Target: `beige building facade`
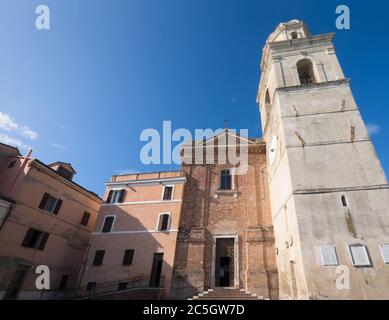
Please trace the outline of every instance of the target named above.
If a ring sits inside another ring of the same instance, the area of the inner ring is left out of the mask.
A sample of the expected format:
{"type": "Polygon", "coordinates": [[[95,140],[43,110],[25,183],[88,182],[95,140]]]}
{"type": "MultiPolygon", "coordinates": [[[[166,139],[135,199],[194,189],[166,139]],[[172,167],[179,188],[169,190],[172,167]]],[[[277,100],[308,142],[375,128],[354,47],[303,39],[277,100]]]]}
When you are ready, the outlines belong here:
{"type": "Polygon", "coordinates": [[[175,258],[175,250],[186,178],[184,172],[180,171],[147,173],[113,176],[106,185],[105,202],[101,207],[94,232],[92,234],[90,247],[85,268],[82,277],[82,285],[79,293],[80,297],[106,298],[113,299],[169,298],[173,266],[175,258]]]}
{"type": "Polygon", "coordinates": [[[75,288],[79,286],[79,274],[84,256],[88,247],[89,239],[95,223],[101,200],[98,196],[75,183],[72,179],[75,172],[70,164],[58,162],[51,165],[47,165],[31,157],[31,151],[26,156],[22,156],[17,149],[0,143],[0,212],[1,216],[0,241],[0,298],[7,299],[39,299],[72,298],[75,288]],[[39,275],[35,273],[36,268],[41,265],[47,266],[49,270],[49,287],[42,291],[36,287],[36,280],[39,275]]]}

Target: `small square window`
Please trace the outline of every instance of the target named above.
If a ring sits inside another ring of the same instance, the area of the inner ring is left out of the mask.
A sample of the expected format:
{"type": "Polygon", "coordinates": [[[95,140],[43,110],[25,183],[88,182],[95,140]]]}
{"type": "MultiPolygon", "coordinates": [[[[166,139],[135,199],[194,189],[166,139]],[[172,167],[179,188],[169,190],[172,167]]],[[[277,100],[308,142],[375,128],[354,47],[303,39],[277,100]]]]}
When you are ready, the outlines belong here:
{"type": "Polygon", "coordinates": [[[129,249],[125,250],[125,251],[122,264],[125,265],[131,265],[133,261],[134,251],[133,249],[129,249]]]}
{"type": "Polygon", "coordinates": [[[81,220],[80,224],[86,226],[87,226],[88,223],[91,215],[89,212],[84,212],[84,213],[81,220]]]}
{"type": "Polygon", "coordinates": [[[96,287],[96,282],[88,282],[86,290],[89,292],[92,291],[94,291],[96,287]]]}
{"type": "Polygon", "coordinates": [[[371,267],[372,265],[369,254],[365,245],[361,244],[352,244],[354,245],[349,245],[349,248],[352,260],[353,266],[360,267],[371,267]]]}
{"type": "Polygon", "coordinates": [[[11,168],[13,168],[16,163],[16,160],[11,161],[8,165],[9,170],[11,168]]]}
{"type": "Polygon", "coordinates": [[[320,250],[321,264],[324,266],[335,266],[339,265],[337,256],[335,246],[331,245],[322,245],[324,246],[320,246],[320,250]]]}
{"type": "Polygon", "coordinates": [[[173,186],[165,186],[164,189],[163,197],[163,201],[165,201],[172,200],[173,190],[173,186]]]}
{"type": "Polygon", "coordinates": [[[58,289],[59,290],[65,290],[66,288],[66,287],[68,280],[69,276],[67,275],[63,275],[59,284],[58,289]]]}
{"type": "Polygon", "coordinates": [[[159,215],[158,231],[165,231],[169,230],[170,226],[170,215],[168,214],[163,214],[159,215]]]}
{"type": "Polygon", "coordinates": [[[389,245],[387,244],[381,244],[380,247],[381,252],[383,257],[384,263],[389,264],[389,245]]]}
{"type": "Polygon", "coordinates": [[[113,225],[115,216],[106,216],[104,219],[102,231],[104,233],[110,233],[112,230],[113,225]]]}
{"type": "Polygon", "coordinates": [[[120,291],[127,290],[128,288],[128,282],[119,282],[118,287],[118,291],[120,291]]]}
{"type": "Polygon", "coordinates": [[[103,264],[102,263],[104,258],[105,252],[105,250],[96,250],[95,255],[93,262],[94,267],[95,266],[99,266],[103,264]]]}

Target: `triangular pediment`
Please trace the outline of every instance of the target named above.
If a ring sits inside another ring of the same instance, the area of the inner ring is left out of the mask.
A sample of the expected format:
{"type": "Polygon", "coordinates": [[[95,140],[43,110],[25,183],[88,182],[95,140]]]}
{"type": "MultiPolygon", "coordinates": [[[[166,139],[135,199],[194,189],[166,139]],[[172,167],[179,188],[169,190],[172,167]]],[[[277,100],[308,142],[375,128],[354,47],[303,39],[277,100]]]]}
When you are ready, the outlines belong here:
{"type": "Polygon", "coordinates": [[[256,139],[252,139],[244,137],[243,137],[234,132],[230,130],[227,129],[222,132],[203,141],[199,141],[195,144],[198,146],[206,145],[212,143],[217,143],[220,141],[222,141],[230,145],[245,143],[249,145],[253,145],[259,142],[254,140],[256,139]],[[234,143],[230,142],[234,141],[234,143]]]}

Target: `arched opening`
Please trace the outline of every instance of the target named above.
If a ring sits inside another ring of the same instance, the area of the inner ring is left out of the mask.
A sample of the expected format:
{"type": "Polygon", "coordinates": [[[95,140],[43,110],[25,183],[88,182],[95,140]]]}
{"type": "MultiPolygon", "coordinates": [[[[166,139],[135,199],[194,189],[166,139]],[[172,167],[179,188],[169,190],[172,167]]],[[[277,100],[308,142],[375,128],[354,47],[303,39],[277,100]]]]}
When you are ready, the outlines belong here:
{"type": "Polygon", "coordinates": [[[298,34],[295,30],[293,33],[292,31],[290,35],[292,39],[298,39],[298,34]]]}
{"type": "Polygon", "coordinates": [[[297,68],[300,81],[300,84],[303,85],[309,84],[316,83],[313,67],[311,60],[307,59],[303,59],[297,62],[297,68]]]}
{"type": "Polygon", "coordinates": [[[268,117],[270,113],[271,109],[271,103],[270,96],[268,88],[266,91],[265,98],[265,104],[266,116],[268,117]]]}

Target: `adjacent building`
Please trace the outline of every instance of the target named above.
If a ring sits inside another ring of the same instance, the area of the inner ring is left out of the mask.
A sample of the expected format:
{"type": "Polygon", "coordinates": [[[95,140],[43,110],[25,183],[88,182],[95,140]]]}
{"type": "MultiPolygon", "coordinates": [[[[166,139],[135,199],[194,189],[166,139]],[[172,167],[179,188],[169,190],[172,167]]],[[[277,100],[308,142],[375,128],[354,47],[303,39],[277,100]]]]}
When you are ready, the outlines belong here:
{"type": "Polygon", "coordinates": [[[180,220],[186,177],[183,171],[164,172],[118,175],[113,176],[106,186],[104,197],[105,202],[101,206],[96,225],[92,234],[90,248],[82,278],[82,285],[79,292],[80,297],[133,299],[150,298],[169,298],[173,267],[175,258],[177,237],[180,220]]]}
{"type": "Polygon", "coordinates": [[[47,165],[38,160],[31,157],[31,150],[26,156],[22,156],[18,149],[0,143],[0,298],[7,299],[40,299],[69,298],[73,297],[74,291],[79,285],[79,274],[88,245],[90,236],[95,224],[101,201],[97,195],[75,183],[72,179],[75,171],[69,163],[58,162],[47,165]],[[50,273],[50,287],[46,290],[38,290],[35,283],[36,279],[39,275],[35,273],[36,267],[41,265],[48,266],[50,273]]]}

